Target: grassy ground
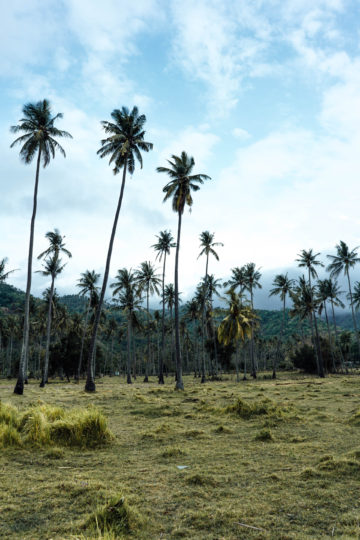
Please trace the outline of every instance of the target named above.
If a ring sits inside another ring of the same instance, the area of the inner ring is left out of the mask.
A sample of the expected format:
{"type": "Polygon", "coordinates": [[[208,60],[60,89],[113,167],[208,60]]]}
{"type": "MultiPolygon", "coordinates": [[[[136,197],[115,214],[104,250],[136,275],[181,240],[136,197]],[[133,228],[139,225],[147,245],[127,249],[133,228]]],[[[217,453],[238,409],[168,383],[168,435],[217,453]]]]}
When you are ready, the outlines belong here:
{"type": "Polygon", "coordinates": [[[322,379],[281,374],[277,381],[261,380],[237,383],[232,379],[200,385],[198,380],[185,378],[185,392],[175,392],[173,381],[167,380],[164,387],[159,387],[154,380],[147,384],[137,382],[131,386],[116,378],[98,380],[96,395],[85,394],[82,385],[54,383],[43,389],[30,382],[23,397],[12,395],[14,381],[0,381],[0,399],[24,409],[40,400],[65,408],[94,404],[106,415],[115,438],[108,446],[98,449],[77,449],[46,447],[0,448],[0,537],[8,539],[67,539],[100,537],[82,527],[93,511],[115,495],[122,494],[133,513],[134,528],[129,537],[140,539],[259,539],[360,538],[360,423],[359,404],[360,376],[334,376],[322,379]]]}

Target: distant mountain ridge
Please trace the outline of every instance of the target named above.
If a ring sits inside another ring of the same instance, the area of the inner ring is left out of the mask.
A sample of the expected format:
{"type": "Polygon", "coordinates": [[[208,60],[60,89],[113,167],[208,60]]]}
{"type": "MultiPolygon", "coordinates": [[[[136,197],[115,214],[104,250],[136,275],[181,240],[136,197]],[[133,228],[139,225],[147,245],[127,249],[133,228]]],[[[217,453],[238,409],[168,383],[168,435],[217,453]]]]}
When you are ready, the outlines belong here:
{"type": "MultiPolygon", "coordinates": [[[[23,309],[25,298],[25,293],[11,285],[4,283],[0,283],[0,308],[9,312],[19,312],[23,309]]],[[[265,338],[270,338],[279,335],[281,328],[283,315],[281,310],[256,310],[260,320],[260,335],[265,338]]],[[[60,302],[67,307],[69,313],[84,312],[86,308],[86,299],[78,295],[75,294],[71,295],[64,295],[59,298],[60,302]]],[[[353,330],[352,316],[350,312],[344,313],[336,312],[336,321],[340,330],[353,330]]],[[[287,310],[286,317],[286,325],[284,335],[289,338],[292,334],[299,333],[299,325],[297,319],[294,319],[289,316],[289,310],[287,310]]],[[[223,318],[225,311],[219,307],[214,310],[214,317],[218,323],[223,318]]],[[[320,320],[320,328],[323,333],[326,330],[325,321],[323,317],[320,320]]],[[[41,302],[43,300],[33,297],[33,302],[41,302]]],[[[305,333],[309,333],[309,327],[305,323],[305,333]]],[[[357,314],[357,320],[360,328],[360,314],[357,314]]],[[[332,325],[332,319],[330,316],[330,322],[332,325]]]]}

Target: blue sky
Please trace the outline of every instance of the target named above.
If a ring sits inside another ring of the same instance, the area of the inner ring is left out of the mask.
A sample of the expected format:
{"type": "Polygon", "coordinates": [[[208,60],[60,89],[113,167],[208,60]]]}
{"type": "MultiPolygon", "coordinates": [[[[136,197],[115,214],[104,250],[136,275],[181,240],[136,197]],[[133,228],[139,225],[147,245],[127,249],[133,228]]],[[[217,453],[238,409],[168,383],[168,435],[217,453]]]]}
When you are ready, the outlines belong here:
{"type": "MultiPolygon", "coordinates": [[[[142,260],[155,260],[151,246],[160,230],[171,229],[176,234],[176,215],[162,201],[162,188],[167,179],[154,171],[157,166],[166,164],[167,158],[184,150],[195,157],[196,171],[212,177],[194,197],[193,213],[184,215],[180,286],[186,299],[203,274],[205,260],[198,260],[200,231],[209,230],[225,245],[219,249],[220,261],[210,262],[210,270],[218,277],[228,277],[231,268],[252,261],[262,268],[267,284],[277,272],[287,269],[296,273],[294,260],[301,249],[312,248],[326,256],[342,238],[351,248],[359,244],[360,221],[358,200],[360,161],[360,4],[351,0],[281,0],[229,1],[93,0],[17,0],[2,4],[0,26],[2,38],[0,128],[1,178],[0,223],[1,229],[0,258],[7,255],[10,267],[20,268],[8,282],[24,289],[35,165],[23,166],[15,149],[8,149],[13,138],[8,129],[20,119],[23,103],[49,98],[55,111],[65,114],[58,126],[72,133],[74,139],[62,141],[68,158],[57,157],[41,174],[34,254],[38,254],[46,247],[45,233],[57,227],[65,237],[73,256],[57,286],[60,292],[75,292],[74,282],[86,268],[102,272],[121,178],[113,176],[106,162],[95,155],[102,137],[100,121],[109,119],[112,109],[136,104],[147,117],[147,139],[155,144],[153,152],[144,156],[144,167],[128,181],[115,246],[111,274],[123,266],[135,268],[142,260]]],[[[48,284],[36,273],[32,292],[39,295],[48,284]]],[[[168,280],[172,282],[173,256],[169,262],[168,280]]],[[[264,297],[258,299],[262,306],[267,306],[264,297]]]]}

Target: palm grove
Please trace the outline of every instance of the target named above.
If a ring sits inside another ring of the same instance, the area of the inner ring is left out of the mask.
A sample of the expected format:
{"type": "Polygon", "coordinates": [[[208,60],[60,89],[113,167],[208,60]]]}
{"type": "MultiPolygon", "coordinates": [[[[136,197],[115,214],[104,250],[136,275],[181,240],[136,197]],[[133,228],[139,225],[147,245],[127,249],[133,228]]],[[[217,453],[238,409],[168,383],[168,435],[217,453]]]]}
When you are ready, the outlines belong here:
{"type": "MultiPolygon", "coordinates": [[[[48,100],[23,106],[23,118],[10,130],[19,135],[10,146],[20,145],[20,157],[25,164],[36,162],[24,305],[2,310],[0,314],[0,364],[2,377],[18,373],[14,393],[22,394],[29,374],[41,377],[41,387],[48,383],[49,370],[79,381],[82,374],[86,373],[85,391],[95,392],[95,375],[124,373],[129,384],[136,375],[144,375],[144,383],[156,375],[160,384],[164,384],[164,374],[174,373],[176,389],[184,389],[183,371],[192,372],[204,383],[208,377],[219,378],[224,370],[235,368],[237,380],[247,378],[248,370],[255,379],[259,369],[270,370],[275,379],[278,367],[300,367],[324,377],[327,372],[345,372],[360,359],[360,345],[355,311],[360,307],[360,282],[352,283],[352,269],[360,261],[356,248],[351,250],[343,240],[336,247],[336,255],[329,255],[328,278],[319,280],[317,271],[323,264],[313,250],[302,250],[297,259],[298,266],[305,271],[296,281],[283,274],[275,275],[270,295],[279,297],[282,304],[281,321],[274,336],[264,339],[259,313],[255,310],[254,291],[261,286],[261,273],[253,262],[231,269],[231,278],[224,282],[210,272],[211,258],[219,259],[218,249],[224,244],[215,241],[215,234],[207,230],[200,234],[200,252],[196,256],[205,258],[205,273],[192,299],[181,306],[180,280],[181,270],[180,249],[184,210],[193,206],[193,196],[211,176],[195,172],[195,159],[184,151],[170,157],[166,166],[158,167],[156,172],[166,174],[168,181],[163,189],[164,202],[170,201],[177,218],[177,230],[175,238],[169,230],[160,231],[153,246],[156,260],[162,264],[161,272],[151,261],[144,261],[135,269],[119,268],[111,285],[113,302],[105,300],[110,274],[112,252],[128,174],[133,174],[137,164],[142,168],[144,153],[153,149],[152,143],[145,140],[145,115],[139,114],[137,107],[116,109],[111,113],[111,120],[101,122],[105,135],[98,152],[99,158],[107,158],[114,175],[121,175],[120,189],[102,278],[93,270],[85,270],[77,282],[79,292],[76,310],[66,309],[56,293],[55,282],[71,255],[59,230],[46,232],[49,247],[37,256],[43,263],[41,274],[51,280],[50,288],[45,289],[42,302],[31,297],[36,216],[41,164],[45,169],[58,152],[65,156],[65,152],[58,139],[71,138],[71,134],[55,127],[62,114],[53,115],[48,100]],[[345,307],[342,298],[346,295],[351,309],[354,331],[343,331],[337,327],[335,308],[345,307]],[[168,280],[166,263],[173,250],[175,254],[174,280],[168,280]],[[150,299],[154,296],[160,298],[161,310],[150,310],[150,299]],[[341,273],[345,276],[348,291],[341,291],[336,280],[341,273]],[[214,308],[214,298],[220,298],[227,308],[214,308]]],[[[0,283],[4,282],[13,270],[7,270],[7,258],[0,260],[0,283]]]]}

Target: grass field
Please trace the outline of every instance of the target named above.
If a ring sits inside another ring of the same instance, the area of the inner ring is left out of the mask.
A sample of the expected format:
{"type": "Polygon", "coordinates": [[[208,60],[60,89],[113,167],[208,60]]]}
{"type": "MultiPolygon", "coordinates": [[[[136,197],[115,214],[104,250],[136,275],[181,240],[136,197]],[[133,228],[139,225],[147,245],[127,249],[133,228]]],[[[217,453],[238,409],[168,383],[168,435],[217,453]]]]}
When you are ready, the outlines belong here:
{"type": "Polygon", "coordinates": [[[55,382],[42,389],[32,382],[26,387],[24,396],[13,396],[14,381],[0,381],[0,400],[25,410],[39,401],[67,409],[93,404],[105,414],[114,437],[107,445],[95,449],[47,444],[0,448],[0,537],[8,539],[50,539],[101,538],[102,534],[91,529],[97,509],[106,503],[114,516],[114,500],[123,495],[127,522],[122,532],[106,534],[107,538],[168,539],[257,539],[360,538],[360,376],[334,376],[321,380],[309,377],[282,374],[278,380],[260,380],[237,383],[229,377],[221,382],[210,382],[200,386],[198,379],[185,378],[185,392],[174,392],[174,382],[168,378],[164,387],[159,387],[154,380],[147,384],[140,382],[128,385],[117,377],[98,380],[96,395],[87,395],[80,385],[55,382]]]}

